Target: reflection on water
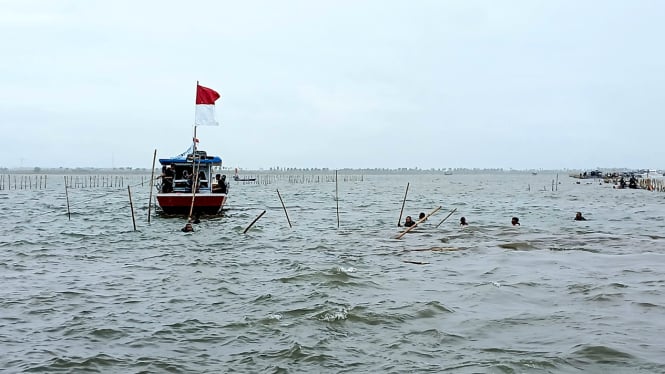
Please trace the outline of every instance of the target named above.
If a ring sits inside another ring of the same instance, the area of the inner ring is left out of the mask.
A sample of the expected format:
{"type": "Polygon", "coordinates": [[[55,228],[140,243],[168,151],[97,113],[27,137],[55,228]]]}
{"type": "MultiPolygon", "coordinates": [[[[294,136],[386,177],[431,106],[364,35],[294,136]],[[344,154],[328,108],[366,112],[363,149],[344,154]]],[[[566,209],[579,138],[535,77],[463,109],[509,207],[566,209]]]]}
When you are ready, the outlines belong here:
{"type": "Polygon", "coordinates": [[[541,174],[367,176],[340,182],[337,202],[334,182],[290,183],[286,178],[269,185],[234,183],[225,216],[202,220],[194,233],[182,234],[183,219],[155,217],[147,224],[148,187],[132,187],[138,230],[134,233],[126,189],[70,189],[71,221],[67,220],[64,189],[54,183],[46,190],[0,190],[5,235],[0,238],[0,332],[4,346],[0,364],[2,371],[69,372],[429,372],[664,372],[665,360],[662,355],[665,305],[664,194],[638,190],[615,190],[606,184],[575,184],[573,179],[561,178],[557,191],[550,191],[555,175],[541,174]],[[444,208],[397,241],[397,223],[407,181],[410,185],[404,213],[415,217],[440,205],[444,208]],[[278,187],[294,228],[289,226],[276,192],[278,187]],[[244,229],[264,209],[268,212],[243,236],[244,229]],[[581,211],[588,221],[572,221],[576,211],[581,211]],[[458,210],[439,227],[435,227],[454,207],[458,210]],[[510,226],[511,216],[520,217],[521,227],[510,226]],[[461,215],[470,223],[468,227],[457,226],[461,215]]]}

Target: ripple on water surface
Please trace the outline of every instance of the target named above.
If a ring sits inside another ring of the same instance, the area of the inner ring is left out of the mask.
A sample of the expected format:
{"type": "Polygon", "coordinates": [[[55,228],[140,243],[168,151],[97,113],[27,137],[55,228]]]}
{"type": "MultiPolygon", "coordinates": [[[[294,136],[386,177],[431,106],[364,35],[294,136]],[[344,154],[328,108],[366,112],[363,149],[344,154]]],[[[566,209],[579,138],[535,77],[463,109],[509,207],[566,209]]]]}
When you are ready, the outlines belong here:
{"type": "Polygon", "coordinates": [[[650,373],[665,372],[662,345],[665,275],[662,194],[645,191],[620,191],[604,185],[577,185],[561,177],[558,191],[541,190],[537,185],[549,185],[556,175],[507,173],[480,175],[367,175],[361,182],[356,179],[334,183],[295,183],[276,178],[273,185],[235,184],[224,216],[201,221],[194,233],[182,234],[183,218],[154,217],[147,223],[148,188],[132,187],[138,231],[134,233],[126,188],[70,189],[71,221],[66,213],[64,186],[53,183],[51,193],[1,191],[0,206],[11,220],[0,240],[0,329],[3,343],[0,370],[8,372],[99,372],[108,373],[197,372],[365,372],[555,373],[602,372],[650,373]],[[407,182],[411,185],[404,212],[412,216],[442,204],[445,208],[399,240],[394,238],[404,229],[396,226],[407,182]],[[265,209],[267,213],[244,235],[245,227],[265,209]],[[288,212],[289,222],[274,190],[278,187],[288,212]],[[582,211],[589,221],[572,221],[575,211],[582,211]],[[511,216],[520,216],[521,227],[510,227],[511,216]],[[448,220],[435,227],[452,208],[458,208],[448,220]],[[459,217],[465,216],[471,225],[460,229],[459,217]]]}

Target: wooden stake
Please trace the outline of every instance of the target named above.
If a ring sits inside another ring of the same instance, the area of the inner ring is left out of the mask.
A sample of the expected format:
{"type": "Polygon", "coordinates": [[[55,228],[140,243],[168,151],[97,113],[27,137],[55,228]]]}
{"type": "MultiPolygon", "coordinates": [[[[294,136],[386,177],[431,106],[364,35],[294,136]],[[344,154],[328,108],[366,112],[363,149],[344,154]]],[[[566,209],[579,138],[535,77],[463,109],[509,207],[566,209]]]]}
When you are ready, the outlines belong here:
{"type": "Polygon", "coordinates": [[[408,263],[420,265],[425,265],[430,263],[428,262],[418,261],[408,260],[403,260],[404,263],[408,263]]]}
{"type": "Polygon", "coordinates": [[[432,215],[442,208],[442,206],[439,206],[432,211],[423,218],[418,220],[415,224],[409,227],[404,231],[396,237],[396,239],[400,239],[402,237],[407,233],[413,229],[417,227],[417,225],[426,220],[432,215]]]}
{"type": "Polygon", "coordinates": [[[195,201],[196,191],[196,190],[198,186],[198,173],[199,167],[198,169],[197,165],[200,165],[200,161],[196,164],[194,164],[195,160],[196,160],[196,156],[194,156],[194,158],[192,170],[193,173],[192,182],[191,190],[192,188],[192,199],[190,207],[190,209],[188,217],[188,222],[192,222],[193,209],[195,201]]]}
{"type": "Polygon", "coordinates": [[[66,176],[64,177],[65,181],[65,186],[66,198],[67,206],[68,220],[71,221],[71,217],[69,200],[68,195],[67,181],[67,177],[66,176]]]}
{"type": "Polygon", "coordinates": [[[138,231],[136,229],[136,225],[134,211],[131,193],[130,187],[128,184],[127,188],[128,188],[129,199],[132,218],[133,223],[134,231],[138,231]]]}
{"type": "Polygon", "coordinates": [[[339,229],[340,225],[339,206],[338,191],[338,172],[337,170],[335,171],[336,193],[335,198],[336,202],[337,222],[337,226],[339,229]]]}
{"type": "Polygon", "coordinates": [[[409,183],[407,183],[406,189],[402,205],[399,217],[397,226],[400,227],[401,227],[401,220],[403,213],[403,211],[405,204],[409,187],[409,183]]]}
{"type": "Polygon", "coordinates": [[[278,189],[277,188],[277,193],[281,203],[287,219],[288,225],[289,223],[290,228],[292,228],[292,226],[284,203],[278,189]]]}
{"type": "MultiPolygon", "coordinates": [[[[157,151],[155,148],[154,152],[152,166],[152,170],[149,189],[150,188],[149,198],[148,213],[148,223],[152,222],[151,221],[151,208],[153,187],[154,175],[156,156],[157,151]]],[[[162,182],[163,184],[163,179],[162,182]]]]}
{"type": "Polygon", "coordinates": [[[437,228],[448,218],[458,209],[456,208],[452,210],[451,211],[440,223],[436,225],[436,229],[437,228]]]}
{"type": "Polygon", "coordinates": [[[266,213],[266,210],[264,210],[261,214],[254,219],[250,224],[243,232],[244,235],[254,224],[256,222],[266,213]]]}

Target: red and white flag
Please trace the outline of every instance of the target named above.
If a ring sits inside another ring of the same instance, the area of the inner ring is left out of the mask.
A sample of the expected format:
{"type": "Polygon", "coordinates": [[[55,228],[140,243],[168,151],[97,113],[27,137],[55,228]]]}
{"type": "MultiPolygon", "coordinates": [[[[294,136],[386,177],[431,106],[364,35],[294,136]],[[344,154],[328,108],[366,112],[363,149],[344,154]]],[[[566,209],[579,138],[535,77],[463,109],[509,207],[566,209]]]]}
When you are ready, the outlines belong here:
{"type": "Polygon", "coordinates": [[[196,104],[195,119],[195,126],[202,126],[211,125],[215,126],[219,125],[215,118],[215,101],[220,98],[220,94],[212,89],[197,84],[196,104]]]}

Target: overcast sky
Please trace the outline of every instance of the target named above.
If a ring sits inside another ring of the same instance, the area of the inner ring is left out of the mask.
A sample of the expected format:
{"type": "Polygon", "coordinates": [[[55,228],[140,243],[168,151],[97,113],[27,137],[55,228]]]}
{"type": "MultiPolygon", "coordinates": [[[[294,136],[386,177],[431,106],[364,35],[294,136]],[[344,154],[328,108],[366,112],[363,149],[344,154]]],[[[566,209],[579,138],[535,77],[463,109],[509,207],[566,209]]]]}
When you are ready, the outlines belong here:
{"type": "Polygon", "coordinates": [[[248,169],[276,167],[381,168],[437,168],[460,167],[535,169],[616,167],[665,169],[665,0],[508,1],[484,0],[393,1],[389,0],[319,1],[138,1],[0,0],[0,167],[150,167],[154,148],[162,158],[182,153],[192,142],[196,81],[221,93],[216,109],[220,127],[198,127],[200,147],[223,158],[226,166],[248,169]]]}

